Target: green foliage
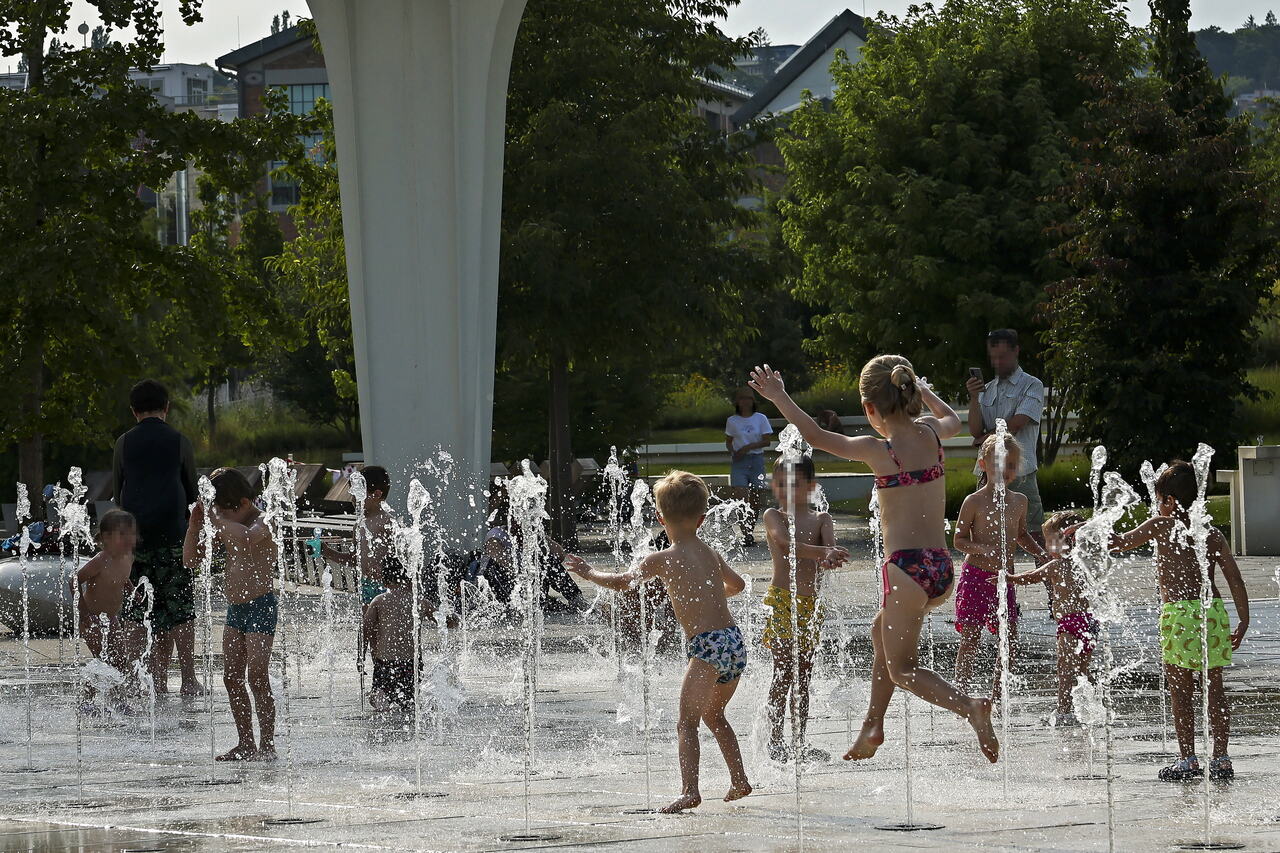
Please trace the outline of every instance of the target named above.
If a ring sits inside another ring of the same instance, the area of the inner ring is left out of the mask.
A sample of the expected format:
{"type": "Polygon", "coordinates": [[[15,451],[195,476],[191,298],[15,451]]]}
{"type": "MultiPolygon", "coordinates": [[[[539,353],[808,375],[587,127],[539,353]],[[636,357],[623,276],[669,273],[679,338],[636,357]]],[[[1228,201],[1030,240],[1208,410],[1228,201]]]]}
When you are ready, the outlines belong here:
{"type": "Polygon", "coordinates": [[[1280,27],[1272,16],[1261,25],[1243,26],[1230,33],[1214,26],[1195,32],[1196,45],[1216,75],[1229,75],[1231,79],[1249,82],[1239,91],[1248,91],[1265,86],[1273,89],[1280,80],[1280,27]]]}
{"type": "Polygon", "coordinates": [[[747,48],[745,40],[727,39],[716,26],[735,0],[531,0],[516,43],[508,102],[495,428],[501,446],[505,436],[530,431],[530,416],[548,406],[516,407],[502,397],[525,386],[531,399],[541,370],[544,398],[553,377],[556,400],[569,399],[552,432],[562,453],[567,447],[569,422],[588,423],[580,389],[590,387],[599,404],[593,411],[626,411],[612,437],[628,445],[643,435],[661,398],[653,381],[720,340],[726,327],[749,327],[743,307],[743,282],[753,280],[758,244],[730,236],[751,224],[752,216],[735,202],[753,188],[744,140],[720,138],[691,112],[702,91],[698,76],[713,78],[747,48]],[[648,408],[636,401],[639,389],[656,398],[648,408]],[[615,376],[615,383],[583,385],[584,377],[602,381],[615,376]]]}
{"type": "Polygon", "coordinates": [[[341,204],[331,105],[323,98],[317,102],[312,119],[322,135],[318,150],[285,166],[281,174],[298,182],[301,200],[289,210],[299,234],[266,266],[279,277],[297,313],[310,331],[308,345],[295,357],[276,358],[271,369],[272,385],[317,423],[339,423],[350,441],[358,433],[358,404],[341,204]],[[305,369],[310,375],[291,375],[295,369],[305,369]]]}
{"type": "Polygon", "coordinates": [[[258,401],[242,401],[223,410],[220,427],[211,439],[204,418],[191,412],[171,413],[170,422],[193,441],[200,467],[255,464],[275,456],[283,458],[291,452],[298,461],[324,464],[336,467],[340,464],[342,453],[359,449],[330,426],[317,424],[291,405],[258,401]]]}
{"type": "Polygon", "coordinates": [[[825,307],[814,320],[818,348],[856,368],[878,352],[904,352],[942,391],[958,392],[965,378],[958,367],[982,357],[985,333],[1007,325],[1024,331],[1024,364],[1036,370],[1036,309],[1046,284],[1063,276],[1046,229],[1065,215],[1062,203],[1046,200],[1061,184],[1071,162],[1070,138],[1081,130],[1091,89],[1079,77],[1086,66],[1115,77],[1126,76],[1137,62],[1135,43],[1122,11],[1113,0],[951,0],[940,7],[912,6],[904,19],[879,17],[859,62],[844,60],[832,67],[838,90],[830,107],[812,99],[791,117],[790,132],[779,142],[788,166],[793,197],[783,203],[784,233],[803,264],[800,298],[825,307]]]}
{"type": "Polygon", "coordinates": [[[1249,167],[1249,123],[1227,118],[1229,103],[1185,33],[1186,1],[1156,3],[1154,66],[1164,77],[1116,82],[1098,77],[1089,133],[1082,134],[1082,160],[1062,198],[1076,212],[1065,229],[1062,255],[1078,272],[1051,290],[1049,341],[1056,370],[1079,390],[1080,434],[1107,446],[1120,471],[1131,476],[1143,459],[1187,458],[1200,440],[1223,449],[1237,438],[1236,397],[1254,395],[1245,373],[1252,354],[1255,317],[1275,278],[1272,262],[1273,229],[1267,222],[1263,181],[1249,167]]]}
{"type": "MultiPolygon", "coordinates": [[[[1260,434],[1266,443],[1280,443],[1280,366],[1272,366],[1250,370],[1247,378],[1250,385],[1258,390],[1257,399],[1239,398],[1238,403],[1238,436],[1243,443],[1252,444],[1260,434]]],[[[1230,447],[1222,448],[1230,456],[1230,447]]]]}
{"type": "Polygon", "coordinates": [[[706,377],[695,373],[687,378],[667,396],[658,415],[656,425],[664,429],[673,429],[703,427],[722,427],[724,422],[733,412],[731,397],[732,388],[713,382],[706,377]]]}
{"type": "MultiPolygon", "coordinates": [[[[170,378],[190,372],[208,338],[201,333],[221,321],[212,313],[225,303],[225,271],[194,249],[161,246],[141,227],[144,211],[138,187],[161,187],[189,161],[227,186],[251,172],[260,177],[266,125],[262,122],[209,123],[192,114],[166,112],[149,91],[128,79],[131,67],[150,68],[160,59],[162,44],[158,6],[148,0],[93,0],[102,24],[115,32],[133,31],[133,39],[79,49],[72,45],[45,45],[50,34],[68,30],[70,4],[0,1],[0,55],[25,57],[29,76],[26,90],[0,90],[0,246],[0,279],[6,283],[7,321],[0,339],[0,379],[13,401],[0,416],[0,445],[19,444],[21,474],[28,483],[42,482],[44,439],[66,444],[106,444],[116,423],[121,385],[144,374],[170,378]]],[[[197,0],[181,0],[180,15],[187,24],[199,20],[197,0]]]]}

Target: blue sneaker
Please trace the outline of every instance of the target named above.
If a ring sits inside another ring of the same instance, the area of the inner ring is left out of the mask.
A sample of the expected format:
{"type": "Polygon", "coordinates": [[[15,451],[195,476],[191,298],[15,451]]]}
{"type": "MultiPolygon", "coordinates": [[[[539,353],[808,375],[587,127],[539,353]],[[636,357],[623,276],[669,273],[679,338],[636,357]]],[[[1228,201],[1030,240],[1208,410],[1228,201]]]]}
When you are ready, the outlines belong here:
{"type": "Polygon", "coordinates": [[[1163,781],[1183,781],[1204,776],[1204,771],[1199,764],[1197,756],[1193,756],[1182,758],[1167,767],[1163,768],[1159,771],[1158,778],[1163,781]]]}

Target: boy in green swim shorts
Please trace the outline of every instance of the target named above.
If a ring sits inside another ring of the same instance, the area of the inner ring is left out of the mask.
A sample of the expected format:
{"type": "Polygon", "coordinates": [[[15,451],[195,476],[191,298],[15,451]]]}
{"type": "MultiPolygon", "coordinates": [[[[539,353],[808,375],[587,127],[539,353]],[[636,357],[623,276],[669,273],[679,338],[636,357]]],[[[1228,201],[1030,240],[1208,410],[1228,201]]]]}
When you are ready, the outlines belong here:
{"type": "Polygon", "coordinates": [[[1213,751],[1208,770],[1211,778],[1230,779],[1235,775],[1228,751],[1230,713],[1223,682],[1223,668],[1231,663],[1232,651],[1238,649],[1249,625],[1249,603],[1246,588],[1224,535],[1215,528],[1208,535],[1209,580],[1213,596],[1207,607],[1202,600],[1203,573],[1194,549],[1189,510],[1199,495],[1195,471],[1191,465],[1181,461],[1172,463],[1157,480],[1155,489],[1160,513],[1132,531],[1112,538],[1112,547],[1123,552],[1150,542],[1154,543],[1157,572],[1163,604],[1160,620],[1161,645],[1180,758],[1159,772],[1160,780],[1179,781],[1203,776],[1204,772],[1195,753],[1195,674],[1206,669],[1210,723],[1213,751]],[[1220,571],[1229,588],[1239,621],[1233,631],[1217,585],[1216,572],[1220,571]],[[1202,638],[1207,623],[1207,656],[1202,638]]]}

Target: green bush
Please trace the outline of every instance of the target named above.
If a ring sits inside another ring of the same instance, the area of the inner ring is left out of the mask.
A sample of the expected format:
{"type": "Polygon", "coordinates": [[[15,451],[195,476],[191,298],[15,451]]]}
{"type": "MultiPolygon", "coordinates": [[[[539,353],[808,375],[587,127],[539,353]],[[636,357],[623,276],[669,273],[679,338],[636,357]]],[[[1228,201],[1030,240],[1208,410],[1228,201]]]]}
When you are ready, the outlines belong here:
{"type": "Polygon", "coordinates": [[[721,426],[733,412],[729,389],[725,389],[700,374],[693,374],[670,394],[657,416],[655,428],[668,430],[715,426],[721,426]]]}
{"type": "MultiPolygon", "coordinates": [[[[1250,382],[1264,392],[1263,398],[1256,401],[1241,401],[1238,413],[1238,423],[1242,441],[1252,443],[1259,434],[1273,442],[1280,433],[1280,367],[1272,366],[1250,370],[1248,376],[1250,382]]],[[[1226,464],[1229,468],[1231,463],[1223,463],[1220,459],[1219,464],[1226,464]]]]}
{"type": "Polygon", "coordinates": [[[795,395],[794,399],[799,406],[810,414],[819,409],[829,409],[842,416],[858,415],[862,414],[861,399],[857,381],[845,368],[829,364],[816,371],[816,379],[808,389],[795,395]]]}
{"type": "Polygon", "coordinates": [[[360,449],[350,445],[337,427],[316,425],[291,406],[267,401],[248,401],[218,410],[215,435],[211,443],[203,408],[193,407],[172,413],[170,419],[173,425],[189,437],[195,446],[197,463],[201,468],[227,465],[252,465],[267,461],[274,456],[284,457],[291,452],[298,461],[323,463],[338,467],[342,453],[360,449]]]}

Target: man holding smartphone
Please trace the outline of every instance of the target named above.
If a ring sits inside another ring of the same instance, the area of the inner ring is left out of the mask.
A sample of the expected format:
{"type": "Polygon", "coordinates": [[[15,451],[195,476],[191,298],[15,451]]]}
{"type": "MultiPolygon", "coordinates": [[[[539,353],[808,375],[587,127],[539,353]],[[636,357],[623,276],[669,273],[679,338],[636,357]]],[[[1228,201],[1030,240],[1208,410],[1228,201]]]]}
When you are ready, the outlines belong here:
{"type": "Polygon", "coordinates": [[[1022,450],[1016,479],[1010,485],[1011,489],[1025,495],[1028,500],[1027,527],[1037,540],[1043,542],[1041,531],[1044,513],[1037,482],[1037,447],[1045,393],[1042,381],[1024,372],[1019,365],[1020,346],[1017,332],[1011,328],[992,331],[987,337],[987,350],[990,364],[995,373],[995,378],[985,383],[980,368],[971,368],[966,387],[970,395],[968,422],[975,446],[981,445],[987,436],[994,433],[997,419],[1005,419],[1009,431],[1022,450]]]}

